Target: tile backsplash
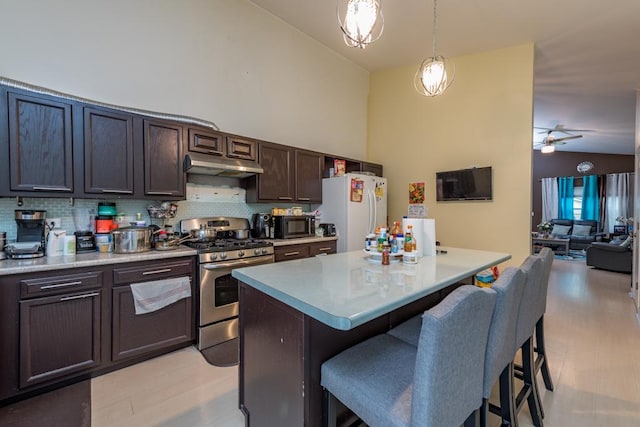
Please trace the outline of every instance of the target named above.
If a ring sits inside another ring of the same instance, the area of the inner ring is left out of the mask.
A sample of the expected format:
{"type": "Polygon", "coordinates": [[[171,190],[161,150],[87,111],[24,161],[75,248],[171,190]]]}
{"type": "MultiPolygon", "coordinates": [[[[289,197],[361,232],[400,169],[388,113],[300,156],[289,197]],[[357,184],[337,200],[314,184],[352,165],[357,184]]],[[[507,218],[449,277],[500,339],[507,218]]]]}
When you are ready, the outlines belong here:
{"type": "MultiPolygon", "coordinates": [[[[135,219],[136,213],[141,213],[143,218],[148,224],[165,225],[173,225],[177,229],[180,219],[215,216],[225,216],[240,217],[250,219],[253,213],[264,212],[270,212],[272,207],[290,207],[292,204],[246,204],[245,189],[237,187],[201,185],[188,183],[187,188],[187,200],[177,202],[178,208],[176,218],[163,220],[150,218],[147,211],[147,206],[160,204],[160,201],[155,202],[148,200],[128,200],[124,199],[108,200],[116,203],[117,212],[125,214],[131,220],[135,219]]],[[[22,206],[18,206],[16,198],[0,198],[0,231],[7,231],[7,242],[15,241],[17,232],[14,211],[20,209],[46,210],[46,218],[61,218],[61,228],[70,233],[75,231],[71,208],[93,208],[97,210],[98,199],[73,199],[73,206],[68,198],[30,198],[24,197],[22,206]]],[[[309,205],[301,205],[305,211],[314,208],[309,205]]]]}

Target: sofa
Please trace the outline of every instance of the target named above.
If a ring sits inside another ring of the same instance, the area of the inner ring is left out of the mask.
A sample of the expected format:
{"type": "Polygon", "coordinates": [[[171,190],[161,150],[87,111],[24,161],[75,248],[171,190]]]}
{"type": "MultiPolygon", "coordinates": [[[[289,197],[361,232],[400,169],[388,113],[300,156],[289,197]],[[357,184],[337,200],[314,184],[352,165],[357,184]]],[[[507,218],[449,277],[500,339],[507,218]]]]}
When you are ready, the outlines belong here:
{"type": "Polygon", "coordinates": [[[594,220],[552,219],[551,223],[553,226],[551,233],[554,237],[561,238],[570,238],[569,247],[570,250],[585,250],[593,243],[601,240],[602,233],[598,233],[598,222],[594,220]]]}
{"type": "Polygon", "coordinates": [[[631,237],[625,239],[619,238],[608,243],[602,242],[595,242],[588,247],[586,251],[586,265],[591,266],[595,268],[624,273],[632,273],[632,260],[633,254],[631,237]]]}

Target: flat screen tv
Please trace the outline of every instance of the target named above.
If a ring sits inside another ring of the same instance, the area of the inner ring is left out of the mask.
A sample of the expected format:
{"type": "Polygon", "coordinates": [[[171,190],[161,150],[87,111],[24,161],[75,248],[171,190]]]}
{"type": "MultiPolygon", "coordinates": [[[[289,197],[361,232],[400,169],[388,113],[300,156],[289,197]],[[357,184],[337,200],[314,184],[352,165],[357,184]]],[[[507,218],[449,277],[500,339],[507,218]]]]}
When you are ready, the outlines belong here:
{"type": "Polygon", "coordinates": [[[485,200],[492,200],[492,167],[481,167],[450,171],[436,172],[436,195],[437,201],[485,200]]]}

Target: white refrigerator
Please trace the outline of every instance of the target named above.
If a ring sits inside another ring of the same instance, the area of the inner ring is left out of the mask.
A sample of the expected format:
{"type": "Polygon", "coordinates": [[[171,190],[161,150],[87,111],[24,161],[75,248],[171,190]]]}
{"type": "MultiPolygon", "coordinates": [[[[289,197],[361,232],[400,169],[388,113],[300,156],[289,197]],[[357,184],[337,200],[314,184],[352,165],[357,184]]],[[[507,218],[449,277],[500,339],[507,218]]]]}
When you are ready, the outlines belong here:
{"type": "Polygon", "coordinates": [[[355,173],[348,173],[338,177],[322,179],[322,194],[323,202],[320,208],[322,223],[335,223],[338,237],[337,246],[337,253],[364,249],[366,235],[375,232],[375,228],[379,225],[386,225],[387,219],[387,185],[386,178],[355,173]]]}

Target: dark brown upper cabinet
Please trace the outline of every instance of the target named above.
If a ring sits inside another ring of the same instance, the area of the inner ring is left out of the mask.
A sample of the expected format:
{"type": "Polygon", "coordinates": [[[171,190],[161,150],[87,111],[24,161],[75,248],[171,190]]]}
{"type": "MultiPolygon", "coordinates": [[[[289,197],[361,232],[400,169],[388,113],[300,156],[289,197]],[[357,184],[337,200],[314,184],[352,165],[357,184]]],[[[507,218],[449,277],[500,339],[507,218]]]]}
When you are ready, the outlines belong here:
{"type": "Polygon", "coordinates": [[[227,157],[233,158],[237,158],[255,161],[257,158],[257,142],[253,140],[248,139],[232,135],[227,135],[227,157]]]}
{"type": "Polygon", "coordinates": [[[221,156],[226,155],[226,143],[225,145],[226,138],[223,133],[219,132],[189,128],[188,133],[189,137],[188,148],[189,151],[221,156]]]}
{"type": "Polygon", "coordinates": [[[129,114],[84,107],[84,189],[85,193],[112,195],[134,195],[134,149],[133,116],[129,114]]]}
{"type": "Polygon", "coordinates": [[[18,92],[8,91],[8,122],[10,190],[14,192],[68,194],[72,194],[74,190],[73,180],[74,176],[73,162],[72,113],[72,103],[54,100],[48,98],[28,95],[18,92]]]}
{"type": "Polygon", "coordinates": [[[322,203],[322,175],[324,163],[324,154],[306,150],[295,149],[295,172],[296,194],[296,200],[305,203],[322,203]]]}
{"type": "Polygon", "coordinates": [[[248,202],[293,202],[295,198],[294,165],[294,148],[287,146],[261,141],[258,143],[259,162],[264,171],[263,173],[246,179],[247,199],[248,202]]]}
{"type": "Polygon", "coordinates": [[[144,180],[145,196],[161,198],[179,199],[185,197],[185,175],[183,168],[184,151],[183,146],[183,127],[171,122],[144,120],[144,180]]]}

